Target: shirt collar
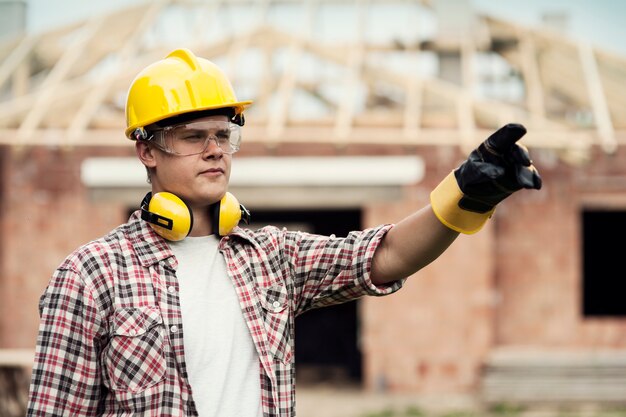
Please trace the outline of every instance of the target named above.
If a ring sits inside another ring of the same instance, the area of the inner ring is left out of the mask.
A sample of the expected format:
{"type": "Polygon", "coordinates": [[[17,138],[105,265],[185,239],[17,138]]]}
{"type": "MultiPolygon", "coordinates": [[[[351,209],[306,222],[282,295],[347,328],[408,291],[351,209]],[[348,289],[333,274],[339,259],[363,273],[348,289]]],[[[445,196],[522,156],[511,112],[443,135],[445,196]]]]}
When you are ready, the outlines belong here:
{"type": "MultiPolygon", "coordinates": [[[[161,261],[170,258],[174,259],[174,255],[167,241],[159,235],[150,227],[149,223],[141,219],[139,209],[131,215],[128,223],[127,236],[137,255],[142,266],[148,267],[161,261]]],[[[227,236],[228,240],[235,236],[243,239],[257,246],[260,244],[248,230],[237,227],[227,236]]]]}
{"type": "Polygon", "coordinates": [[[148,223],[140,218],[140,211],[136,210],[131,216],[128,223],[127,236],[137,255],[142,266],[148,267],[174,255],[166,241],[153,230],[148,223]]]}

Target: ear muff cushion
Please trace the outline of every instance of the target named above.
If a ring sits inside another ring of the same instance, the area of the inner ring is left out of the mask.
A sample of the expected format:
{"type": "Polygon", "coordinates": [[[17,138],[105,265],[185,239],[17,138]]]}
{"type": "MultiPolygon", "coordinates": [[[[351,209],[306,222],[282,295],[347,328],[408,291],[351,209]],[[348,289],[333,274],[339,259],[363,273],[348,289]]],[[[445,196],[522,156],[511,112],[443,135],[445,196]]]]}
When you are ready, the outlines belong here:
{"type": "Polygon", "coordinates": [[[224,236],[230,233],[238,224],[241,219],[241,209],[238,200],[228,191],[212,211],[214,232],[219,234],[219,236],[224,236]]]}
{"type": "Polygon", "coordinates": [[[166,239],[172,241],[178,241],[184,239],[190,232],[193,226],[193,216],[191,211],[187,205],[177,196],[168,192],[161,192],[153,195],[148,205],[148,210],[152,216],[150,222],[151,227],[161,236],[166,239]]]}

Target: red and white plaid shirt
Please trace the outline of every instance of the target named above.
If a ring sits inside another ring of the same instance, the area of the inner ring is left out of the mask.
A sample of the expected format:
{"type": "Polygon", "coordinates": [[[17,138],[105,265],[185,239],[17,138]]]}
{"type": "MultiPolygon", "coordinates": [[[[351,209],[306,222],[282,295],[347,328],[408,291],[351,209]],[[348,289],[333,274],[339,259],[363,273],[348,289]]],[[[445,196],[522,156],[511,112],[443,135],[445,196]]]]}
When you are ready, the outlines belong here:
{"type": "MultiPolygon", "coordinates": [[[[76,250],[57,269],[40,301],[41,320],[31,383],[28,416],[68,416],[83,415],[114,416],[197,416],[185,363],[182,320],[176,271],[177,262],[167,243],[134,213],[128,222],[107,235],[76,250]]],[[[229,274],[235,286],[242,311],[260,358],[261,399],[264,416],[293,416],[295,406],[294,317],[309,309],[341,303],[366,295],[385,295],[400,289],[401,281],[382,287],[373,286],[369,278],[371,259],[382,238],[392,226],[383,226],[351,234],[345,238],[326,237],[268,227],[255,232],[238,228],[220,241],[220,251],[224,254],[229,274]]]]}

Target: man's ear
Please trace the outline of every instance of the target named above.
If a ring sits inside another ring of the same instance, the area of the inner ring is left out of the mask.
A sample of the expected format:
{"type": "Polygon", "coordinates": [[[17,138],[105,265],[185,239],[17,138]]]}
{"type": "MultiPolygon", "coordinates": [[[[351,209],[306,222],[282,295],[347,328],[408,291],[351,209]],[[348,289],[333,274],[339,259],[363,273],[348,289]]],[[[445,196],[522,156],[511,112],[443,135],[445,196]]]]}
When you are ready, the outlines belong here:
{"type": "Polygon", "coordinates": [[[142,141],[136,141],[135,145],[136,153],[141,162],[148,168],[152,168],[156,167],[155,151],[154,148],[150,147],[146,142],[142,141]]]}

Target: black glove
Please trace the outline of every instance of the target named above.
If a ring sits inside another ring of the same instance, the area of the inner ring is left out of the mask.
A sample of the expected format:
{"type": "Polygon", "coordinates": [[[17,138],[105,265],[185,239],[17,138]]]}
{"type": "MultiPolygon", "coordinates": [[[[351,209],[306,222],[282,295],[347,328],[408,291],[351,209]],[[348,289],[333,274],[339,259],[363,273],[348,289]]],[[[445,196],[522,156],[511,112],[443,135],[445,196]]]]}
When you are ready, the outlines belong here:
{"type": "Polygon", "coordinates": [[[496,205],[514,192],[523,188],[528,189],[540,189],[542,185],[541,177],[533,165],[526,148],[515,143],[527,133],[525,127],[519,124],[507,124],[494,133],[476,149],[470,153],[468,158],[454,173],[458,185],[464,196],[459,201],[458,206],[465,210],[478,213],[486,213],[493,209],[496,205]]]}

